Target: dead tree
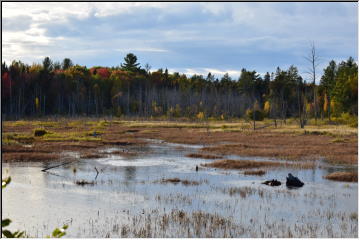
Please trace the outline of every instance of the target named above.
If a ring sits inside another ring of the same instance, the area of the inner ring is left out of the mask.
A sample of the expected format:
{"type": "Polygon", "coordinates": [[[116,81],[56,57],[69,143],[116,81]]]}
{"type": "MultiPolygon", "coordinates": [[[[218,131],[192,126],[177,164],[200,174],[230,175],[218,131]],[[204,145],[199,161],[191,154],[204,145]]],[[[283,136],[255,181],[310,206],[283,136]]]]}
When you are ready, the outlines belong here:
{"type": "Polygon", "coordinates": [[[315,124],[317,124],[317,113],[318,109],[317,104],[317,90],[315,81],[316,79],[316,69],[319,64],[319,56],[317,55],[315,46],[314,42],[312,42],[310,48],[310,52],[308,56],[304,58],[310,63],[310,67],[309,67],[307,72],[311,77],[311,79],[313,83],[313,88],[314,106],[314,110],[315,124]]]}

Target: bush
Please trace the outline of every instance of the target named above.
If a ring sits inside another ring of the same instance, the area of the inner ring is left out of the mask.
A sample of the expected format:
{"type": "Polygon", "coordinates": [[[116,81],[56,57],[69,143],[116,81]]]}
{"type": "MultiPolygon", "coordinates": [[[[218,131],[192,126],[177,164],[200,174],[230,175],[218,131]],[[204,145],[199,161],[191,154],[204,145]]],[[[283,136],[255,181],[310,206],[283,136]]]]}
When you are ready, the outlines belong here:
{"type": "Polygon", "coordinates": [[[350,113],[343,113],[338,117],[334,118],[334,121],[339,124],[345,124],[350,126],[351,127],[355,127],[355,129],[358,125],[358,120],[357,116],[349,114],[350,113]]]}
{"type": "MultiPolygon", "coordinates": [[[[265,114],[262,110],[255,110],[255,119],[256,121],[260,121],[264,120],[265,114]]],[[[246,112],[247,119],[248,118],[252,120],[254,119],[254,114],[252,109],[248,109],[246,112]]]]}
{"type": "Polygon", "coordinates": [[[45,129],[35,129],[34,134],[34,136],[43,136],[48,133],[47,132],[45,129]]]}

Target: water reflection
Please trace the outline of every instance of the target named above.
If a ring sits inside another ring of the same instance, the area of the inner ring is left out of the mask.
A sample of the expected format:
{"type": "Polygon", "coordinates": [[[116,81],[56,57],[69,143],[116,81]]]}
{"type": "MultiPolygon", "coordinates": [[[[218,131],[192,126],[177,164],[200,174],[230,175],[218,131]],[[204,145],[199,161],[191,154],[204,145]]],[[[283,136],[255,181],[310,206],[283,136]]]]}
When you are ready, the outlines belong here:
{"type": "Polygon", "coordinates": [[[124,167],[125,174],[125,178],[127,182],[129,182],[135,179],[136,175],[136,167],[134,166],[128,166],[124,167]]]}
{"type": "MultiPolygon", "coordinates": [[[[358,184],[354,183],[345,184],[326,180],[323,176],[343,167],[325,167],[313,169],[289,169],[277,168],[269,170],[264,176],[248,176],[240,174],[239,171],[206,169],[196,172],[194,166],[213,160],[188,158],[184,155],[197,151],[197,147],[191,147],[162,143],[155,143],[148,148],[143,148],[140,155],[128,159],[111,155],[117,148],[103,150],[110,155],[103,159],[95,160],[82,159],[67,165],[52,169],[47,173],[40,171],[46,165],[12,164],[3,164],[3,174],[8,168],[13,180],[9,187],[4,190],[3,203],[3,218],[9,217],[14,220],[11,229],[26,229],[31,236],[42,237],[50,233],[51,229],[60,226],[65,222],[70,222],[68,237],[103,237],[110,233],[115,237],[121,237],[121,231],[112,231],[134,221],[141,227],[142,216],[149,214],[158,222],[162,219],[161,215],[151,214],[155,209],[164,214],[175,209],[190,213],[202,211],[233,219],[236,224],[250,230],[236,237],[256,236],[257,232],[265,231],[264,237],[272,233],[276,234],[276,229],[260,227],[275,223],[292,229],[295,223],[302,225],[318,226],[317,237],[328,237],[326,228],[330,222],[335,236],[344,236],[353,237],[357,235],[357,222],[349,222],[349,215],[358,212],[357,202],[358,184]],[[285,184],[275,188],[260,184],[264,180],[275,178],[284,182],[289,171],[306,183],[301,189],[287,189],[285,184]],[[175,178],[198,182],[197,185],[162,183],[158,181],[168,178],[175,178]],[[93,181],[96,175],[95,167],[100,171],[94,185],[79,186],[74,183],[78,180],[93,181]],[[348,226],[347,230],[341,229],[344,224],[348,226]]],[[[169,229],[168,237],[181,237],[187,235],[176,235],[177,227],[172,233],[169,229]]]]}

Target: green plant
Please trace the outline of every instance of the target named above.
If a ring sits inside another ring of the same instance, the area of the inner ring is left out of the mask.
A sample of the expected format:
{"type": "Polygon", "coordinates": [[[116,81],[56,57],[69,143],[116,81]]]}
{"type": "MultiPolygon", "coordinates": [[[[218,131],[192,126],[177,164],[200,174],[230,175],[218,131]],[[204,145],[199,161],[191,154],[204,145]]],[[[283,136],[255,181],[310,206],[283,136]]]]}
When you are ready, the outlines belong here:
{"type": "Polygon", "coordinates": [[[57,228],[53,231],[51,236],[47,236],[48,238],[52,237],[53,238],[60,238],[64,236],[65,234],[66,236],[66,231],[65,231],[68,227],[68,225],[65,225],[61,228],[57,228]]]}

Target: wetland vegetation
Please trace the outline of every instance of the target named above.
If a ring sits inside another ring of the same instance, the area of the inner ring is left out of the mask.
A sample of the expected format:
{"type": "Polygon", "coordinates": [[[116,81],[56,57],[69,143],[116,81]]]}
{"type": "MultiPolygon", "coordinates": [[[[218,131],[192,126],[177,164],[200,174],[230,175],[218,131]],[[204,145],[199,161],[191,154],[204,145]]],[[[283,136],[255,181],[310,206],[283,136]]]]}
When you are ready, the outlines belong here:
{"type": "MultiPolygon", "coordinates": [[[[88,118],[51,118],[45,119],[3,122],[2,173],[13,177],[12,187],[5,189],[3,201],[4,216],[13,219],[10,230],[24,229],[29,236],[44,236],[57,226],[68,225],[67,236],[76,237],[282,237],[356,237],[358,229],[356,204],[358,196],[357,173],[357,129],[344,125],[308,125],[303,130],[289,120],[286,125],[271,126],[254,131],[251,123],[244,120],[196,122],[158,121],[143,121],[109,118],[98,119],[88,118]],[[298,189],[290,189],[285,186],[285,179],[289,171],[305,182],[305,186],[298,189]],[[265,180],[276,178],[282,182],[281,186],[273,187],[260,184],[265,180]],[[17,207],[24,204],[24,199],[34,207],[26,210],[17,207]],[[41,128],[45,134],[34,134],[41,128]],[[39,213],[36,208],[44,208],[39,213]]],[[[267,123],[259,121],[258,126],[267,123]]]]}
{"type": "Polygon", "coordinates": [[[270,3],[106,2],[27,2],[2,2],[2,32],[1,95],[2,237],[137,238],[294,238],[358,238],[358,3],[270,3]]]}

